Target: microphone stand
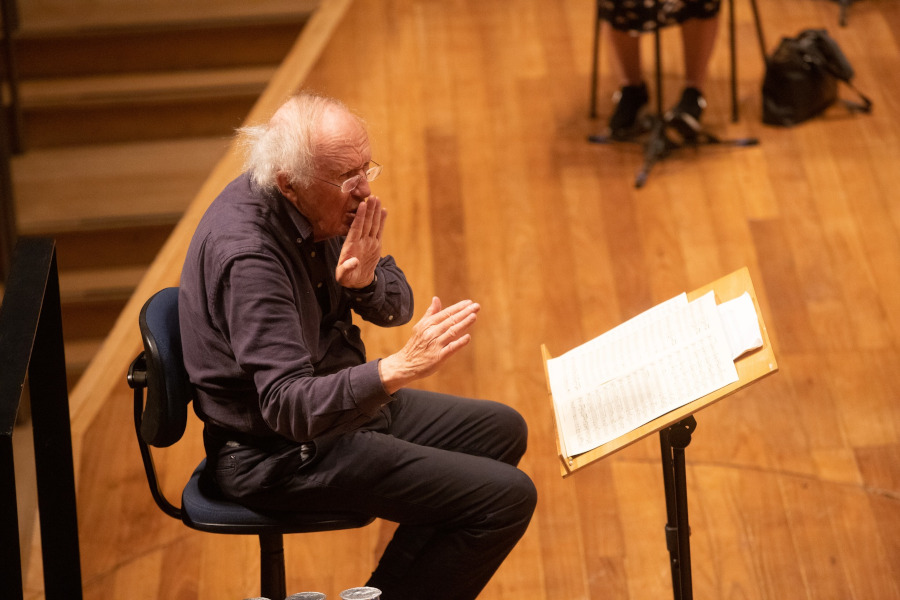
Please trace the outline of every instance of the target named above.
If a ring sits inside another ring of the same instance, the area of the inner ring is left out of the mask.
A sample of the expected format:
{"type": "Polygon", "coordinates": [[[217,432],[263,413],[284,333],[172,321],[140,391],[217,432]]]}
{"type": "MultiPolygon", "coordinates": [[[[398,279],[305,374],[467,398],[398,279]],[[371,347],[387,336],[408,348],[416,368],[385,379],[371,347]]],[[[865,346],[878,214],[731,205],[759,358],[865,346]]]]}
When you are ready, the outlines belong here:
{"type": "MultiPolygon", "coordinates": [[[[668,129],[673,127],[665,118],[663,111],[663,104],[660,25],[654,31],[655,76],[656,86],[656,114],[650,117],[644,132],[640,131],[630,138],[617,139],[605,134],[601,135],[594,135],[587,137],[590,143],[632,142],[649,130],[649,136],[644,143],[644,162],[635,179],[635,188],[641,188],[646,184],[651,168],[676,150],[687,147],[697,147],[703,145],[724,144],[738,146],[752,146],[758,144],[757,138],[742,138],[731,140],[721,140],[703,129],[696,131],[691,138],[680,136],[681,140],[669,135],[668,129]]],[[[657,10],[660,0],[656,0],[657,10]]]]}

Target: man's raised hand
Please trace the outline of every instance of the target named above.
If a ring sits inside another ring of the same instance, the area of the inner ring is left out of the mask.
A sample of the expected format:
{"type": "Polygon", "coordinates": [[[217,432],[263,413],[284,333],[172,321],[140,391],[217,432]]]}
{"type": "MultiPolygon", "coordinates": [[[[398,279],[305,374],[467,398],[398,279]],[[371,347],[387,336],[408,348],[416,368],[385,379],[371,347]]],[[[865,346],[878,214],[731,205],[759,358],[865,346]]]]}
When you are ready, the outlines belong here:
{"type": "Polygon", "coordinates": [[[349,288],[363,288],[373,281],[376,267],[381,256],[382,237],[386,215],[379,198],[371,195],[365,202],[360,203],[348,233],[343,244],[335,273],[336,279],[340,285],[349,288]]]}

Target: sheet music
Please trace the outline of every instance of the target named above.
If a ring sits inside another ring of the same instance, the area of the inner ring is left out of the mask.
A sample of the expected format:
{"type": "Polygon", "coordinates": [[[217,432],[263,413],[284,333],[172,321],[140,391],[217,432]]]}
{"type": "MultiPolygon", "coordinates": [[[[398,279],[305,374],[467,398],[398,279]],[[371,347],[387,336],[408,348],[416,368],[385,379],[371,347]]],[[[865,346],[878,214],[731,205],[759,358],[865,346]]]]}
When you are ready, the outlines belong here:
{"type": "Polygon", "coordinates": [[[711,292],[689,303],[683,294],[657,306],[563,355],[547,362],[548,375],[555,406],[560,443],[565,456],[575,456],[621,436],[659,416],[738,380],[731,349],[716,306],[714,294],[711,292]]]}

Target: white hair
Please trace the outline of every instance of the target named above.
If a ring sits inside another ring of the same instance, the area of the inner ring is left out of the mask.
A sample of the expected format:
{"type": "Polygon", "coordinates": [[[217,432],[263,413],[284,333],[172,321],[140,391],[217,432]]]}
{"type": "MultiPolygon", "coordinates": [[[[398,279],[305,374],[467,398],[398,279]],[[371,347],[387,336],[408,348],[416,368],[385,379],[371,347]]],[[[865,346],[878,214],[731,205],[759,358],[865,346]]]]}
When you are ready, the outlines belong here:
{"type": "Polygon", "coordinates": [[[266,124],[243,127],[237,130],[239,141],[245,152],[244,170],[249,174],[252,182],[266,191],[276,191],[278,174],[287,173],[290,183],[305,188],[310,185],[315,169],[316,150],[315,146],[317,134],[324,114],[334,108],[350,112],[343,103],[335,99],[307,92],[303,92],[290,98],[280,107],[266,124]]]}

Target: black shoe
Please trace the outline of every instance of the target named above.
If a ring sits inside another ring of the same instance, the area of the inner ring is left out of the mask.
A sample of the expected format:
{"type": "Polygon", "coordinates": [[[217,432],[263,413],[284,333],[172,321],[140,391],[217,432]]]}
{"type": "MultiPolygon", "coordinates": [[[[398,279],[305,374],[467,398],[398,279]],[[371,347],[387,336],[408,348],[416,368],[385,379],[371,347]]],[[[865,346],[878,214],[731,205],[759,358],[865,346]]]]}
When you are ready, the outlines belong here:
{"type": "Polygon", "coordinates": [[[614,99],[617,103],[616,108],[609,122],[610,137],[620,139],[632,137],[638,130],[638,117],[642,108],[650,101],[645,82],[638,85],[630,85],[622,87],[615,95],[614,99]]]}
{"type": "Polygon", "coordinates": [[[665,118],[666,123],[674,128],[679,135],[686,141],[692,141],[696,139],[701,131],[700,120],[703,111],[707,105],[706,101],[699,90],[693,87],[684,88],[681,98],[676,106],[666,113],[665,118]]]}

